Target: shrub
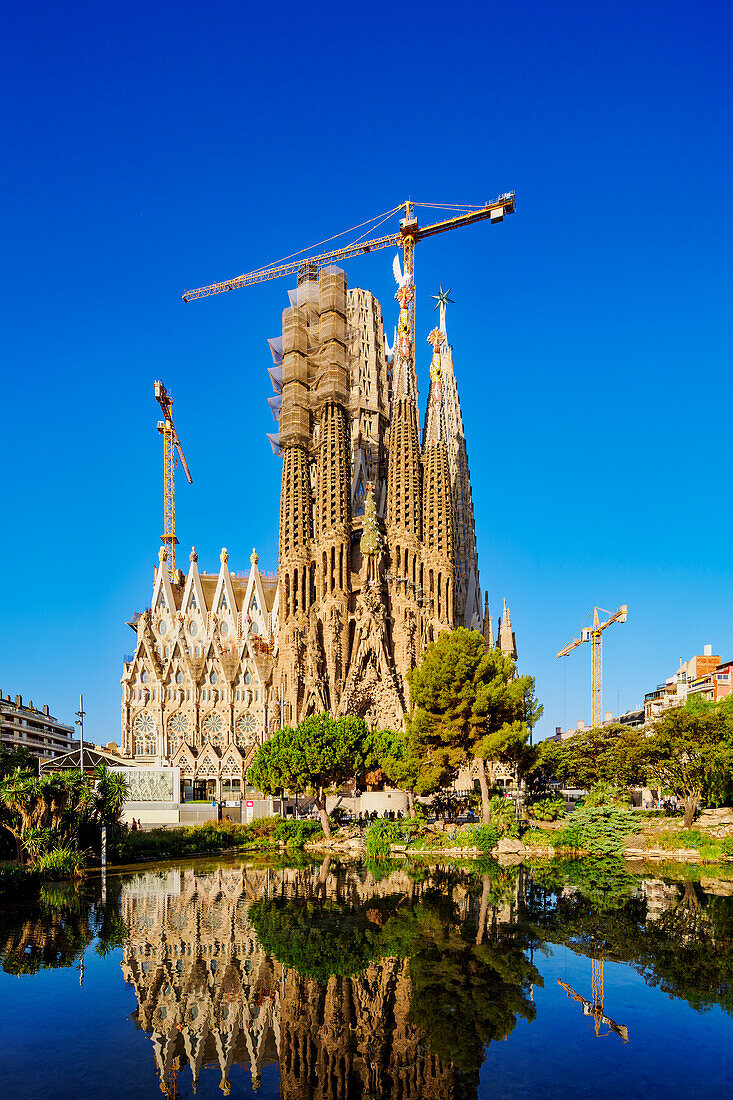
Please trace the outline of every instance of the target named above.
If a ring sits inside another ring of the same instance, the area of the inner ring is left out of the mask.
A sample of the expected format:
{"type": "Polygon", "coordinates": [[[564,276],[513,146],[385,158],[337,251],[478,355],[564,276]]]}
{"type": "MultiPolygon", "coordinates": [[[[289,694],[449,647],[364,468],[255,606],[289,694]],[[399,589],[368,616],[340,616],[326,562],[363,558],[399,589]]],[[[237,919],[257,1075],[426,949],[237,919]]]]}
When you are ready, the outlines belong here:
{"type": "Polygon", "coordinates": [[[489,801],[490,824],[495,827],[500,835],[515,835],[517,830],[516,813],[514,802],[510,799],[503,796],[496,796],[489,801]]]}
{"type": "Polygon", "coordinates": [[[34,866],[41,877],[45,879],[61,879],[82,877],[85,861],[83,854],[68,847],[56,847],[40,856],[34,866]]]}
{"type": "Polygon", "coordinates": [[[687,849],[698,850],[704,857],[713,858],[720,854],[733,854],[725,851],[725,841],[731,841],[731,846],[733,850],[733,838],[726,838],[723,842],[719,842],[716,838],[696,827],[688,829],[674,830],[664,830],[654,834],[647,839],[647,846],[656,847],[666,850],[687,849]]]}
{"type": "Polygon", "coordinates": [[[524,832],[522,838],[523,842],[526,846],[545,847],[555,847],[559,842],[560,832],[539,828],[533,828],[531,827],[524,832]]]}
{"type": "Polygon", "coordinates": [[[529,806],[528,811],[531,818],[542,821],[554,821],[565,817],[566,805],[564,798],[549,796],[537,800],[529,806]]]}
{"type": "Polygon", "coordinates": [[[453,835],[435,831],[437,832],[429,832],[410,841],[409,845],[410,851],[433,851],[455,846],[458,847],[458,843],[454,841],[453,835]]]}
{"type": "Polygon", "coordinates": [[[283,842],[290,848],[302,848],[305,843],[322,837],[323,832],[319,822],[310,821],[279,820],[272,831],[272,838],[279,842],[283,842]]]}
{"type": "Polygon", "coordinates": [[[464,830],[470,837],[472,847],[476,847],[483,852],[489,852],[498,844],[499,834],[497,827],[493,824],[490,825],[477,825],[464,830]]]}
{"type": "Polygon", "coordinates": [[[721,854],[728,856],[733,856],[733,835],[724,837],[720,844],[721,854]]]}
{"type": "Polygon", "coordinates": [[[2,863],[0,867],[0,899],[6,894],[14,894],[19,891],[35,887],[38,883],[38,873],[23,867],[18,864],[2,863]]]}
{"type": "Polygon", "coordinates": [[[627,808],[614,805],[584,806],[575,810],[568,824],[559,833],[557,839],[558,844],[565,847],[596,854],[611,855],[620,855],[623,851],[625,838],[635,832],[637,827],[637,820],[635,814],[627,808]]]}
{"type": "Polygon", "coordinates": [[[365,834],[367,858],[372,860],[387,859],[391,856],[391,844],[402,842],[405,838],[397,823],[382,819],[378,819],[370,825],[365,834]]]}

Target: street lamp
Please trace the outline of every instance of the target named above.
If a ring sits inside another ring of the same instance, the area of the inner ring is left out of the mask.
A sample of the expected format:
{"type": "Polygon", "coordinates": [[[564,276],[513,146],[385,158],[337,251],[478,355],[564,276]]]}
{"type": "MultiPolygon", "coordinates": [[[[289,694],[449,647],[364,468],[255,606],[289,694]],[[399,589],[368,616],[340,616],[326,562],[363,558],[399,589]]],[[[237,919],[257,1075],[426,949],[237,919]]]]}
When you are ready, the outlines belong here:
{"type": "Polygon", "coordinates": [[[83,707],[83,695],[80,694],[79,699],[79,709],[76,713],[76,723],[74,723],[80,727],[80,771],[83,778],[84,774],[83,753],[83,722],[85,714],[83,707]]]}

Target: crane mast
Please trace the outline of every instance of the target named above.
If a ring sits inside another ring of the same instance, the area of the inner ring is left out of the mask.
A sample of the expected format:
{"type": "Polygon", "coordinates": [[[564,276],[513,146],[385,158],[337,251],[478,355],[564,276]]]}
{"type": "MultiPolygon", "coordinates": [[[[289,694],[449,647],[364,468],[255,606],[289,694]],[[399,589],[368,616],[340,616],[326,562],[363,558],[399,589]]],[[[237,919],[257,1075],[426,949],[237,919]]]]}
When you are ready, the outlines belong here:
{"type": "Polygon", "coordinates": [[[593,624],[589,627],[583,627],[579,636],[569,643],[557,653],[557,658],[565,656],[584,642],[590,642],[591,646],[591,727],[596,728],[602,724],[603,652],[603,631],[617,622],[622,623],[627,619],[628,605],[622,605],[612,614],[596,606],[593,611],[593,624]],[[600,622],[599,611],[609,616],[605,621],[600,622]]]}
{"type": "Polygon", "coordinates": [[[163,414],[164,419],[157,424],[158,432],[163,435],[164,445],[164,531],[161,540],[166,551],[169,576],[173,578],[175,570],[175,547],[178,542],[175,532],[175,472],[176,458],[179,457],[189,484],[192,484],[192,478],[182,449],[173,418],[173,405],[171,397],[162,381],[158,380],[154,382],[154,392],[163,414]]]}
{"type": "MultiPolygon", "coordinates": [[[[389,247],[403,248],[404,270],[409,282],[414,286],[414,253],[416,243],[431,236],[487,219],[493,223],[502,221],[503,217],[515,211],[515,192],[509,192],[482,206],[470,208],[457,215],[420,227],[415,206],[435,206],[439,204],[420,204],[409,200],[387,212],[382,221],[404,210],[398,232],[366,240],[360,239],[337,249],[322,253],[288,260],[288,262],[276,262],[236,277],[183,292],[182,299],[187,302],[293,274],[298,274],[367,253],[389,247]]],[[[409,309],[412,342],[414,348],[414,294],[409,309]]]]}

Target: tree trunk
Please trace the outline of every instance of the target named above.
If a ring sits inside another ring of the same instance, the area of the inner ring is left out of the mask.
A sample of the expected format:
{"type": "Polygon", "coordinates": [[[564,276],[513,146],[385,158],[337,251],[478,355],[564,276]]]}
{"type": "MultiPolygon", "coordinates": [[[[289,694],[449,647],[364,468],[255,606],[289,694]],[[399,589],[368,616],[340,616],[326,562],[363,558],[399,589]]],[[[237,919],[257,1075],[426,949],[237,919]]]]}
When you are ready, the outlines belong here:
{"type": "Polygon", "coordinates": [[[314,799],[318,810],[323,831],[326,839],[331,839],[331,830],[330,823],[326,809],[326,799],[322,789],[317,789],[314,795],[314,799]]]}
{"type": "Polygon", "coordinates": [[[684,799],[684,807],[683,828],[688,829],[692,826],[697,808],[699,797],[697,794],[688,794],[684,799]]]}
{"type": "Polygon", "coordinates": [[[482,876],[482,896],[476,940],[477,945],[481,945],[485,930],[488,907],[490,884],[490,877],[487,873],[482,876]]]}
{"type": "Polygon", "coordinates": [[[479,779],[482,807],[482,822],[485,826],[490,824],[489,796],[488,785],[485,768],[485,762],[479,758],[475,758],[478,765],[479,779]]]}
{"type": "Polygon", "coordinates": [[[320,869],[318,883],[318,888],[324,899],[326,896],[326,889],[331,861],[331,856],[327,855],[320,869]]]}
{"type": "Polygon", "coordinates": [[[407,790],[408,808],[410,817],[413,818],[415,817],[415,811],[414,792],[411,790],[407,790]]]}

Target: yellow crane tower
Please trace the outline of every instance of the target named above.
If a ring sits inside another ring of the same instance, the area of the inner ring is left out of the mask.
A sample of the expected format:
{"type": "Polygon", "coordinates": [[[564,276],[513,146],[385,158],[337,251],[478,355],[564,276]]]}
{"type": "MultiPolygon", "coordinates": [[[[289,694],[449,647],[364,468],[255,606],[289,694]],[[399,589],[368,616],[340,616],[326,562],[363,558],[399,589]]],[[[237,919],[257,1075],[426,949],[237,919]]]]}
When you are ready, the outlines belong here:
{"type": "MultiPolygon", "coordinates": [[[[455,204],[418,203],[409,200],[388,211],[324,241],[312,248],[328,243],[370,225],[360,238],[343,246],[321,254],[304,256],[311,248],[305,249],[266,266],[227,280],[184,292],[182,298],[186,302],[292,274],[316,274],[319,267],[339,262],[351,257],[394,246],[404,250],[404,280],[407,285],[414,284],[414,249],[417,242],[437,234],[484,220],[496,223],[515,211],[515,193],[509,192],[482,206],[466,206],[455,204]],[[415,210],[418,206],[432,209],[461,211],[451,217],[420,227],[415,210]],[[366,233],[375,231],[381,224],[401,211],[405,211],[396,233],[365,240],[366,233]]],[[[414,348],[414,297],[410,305],[411,340],[414,348]]]]}
{"type": "Polygon", "coordinates": [[[604,961],[603,956],[594,954],[592,958],[592,1000],[588,1000],[565,983],[558,979],[558,983],[568,996],[581,1005],[583,1015],[593,1021],[596,1037],[603,1037],[612,1033],[618,1035],[625,1044],[629,1039],[629,1032],[627,1026],[618,1023],[604,1013],[604,961]],[[602,1031],[604,1025],[606,1030],[602,1031]]]}
{"type": "Polygon", "coordinates": [[[581,644],[590,641],[591,645],[591,725],[594,729],[602,724],[602,653],[603,631],[616,622],[623,623],[627,617],[628,605],[623,604],[613,614],[596,606],[592,612],[593,622],[591,626],[583,626],[579,636],[569,643],[557,653],[557,658],[565,656],[581,644]],[[609,616],[605,621],[600,622],[599,611],[609,616]]]}
{"type": "Polygon", "coordinates": [[[166,550],[169,575],[173,578],[175,567],[175,547],[178,542],[175,533],[175,475],[176,453],[180,459],[189,484],[192,484],[192,479],[173,420],[173,406],[171,397],[162,381],[158,380],[154,382],[154,393],[165,418],[157,424],[158,431],[164,437],[164,534],[160,537],[166,550]]]}

